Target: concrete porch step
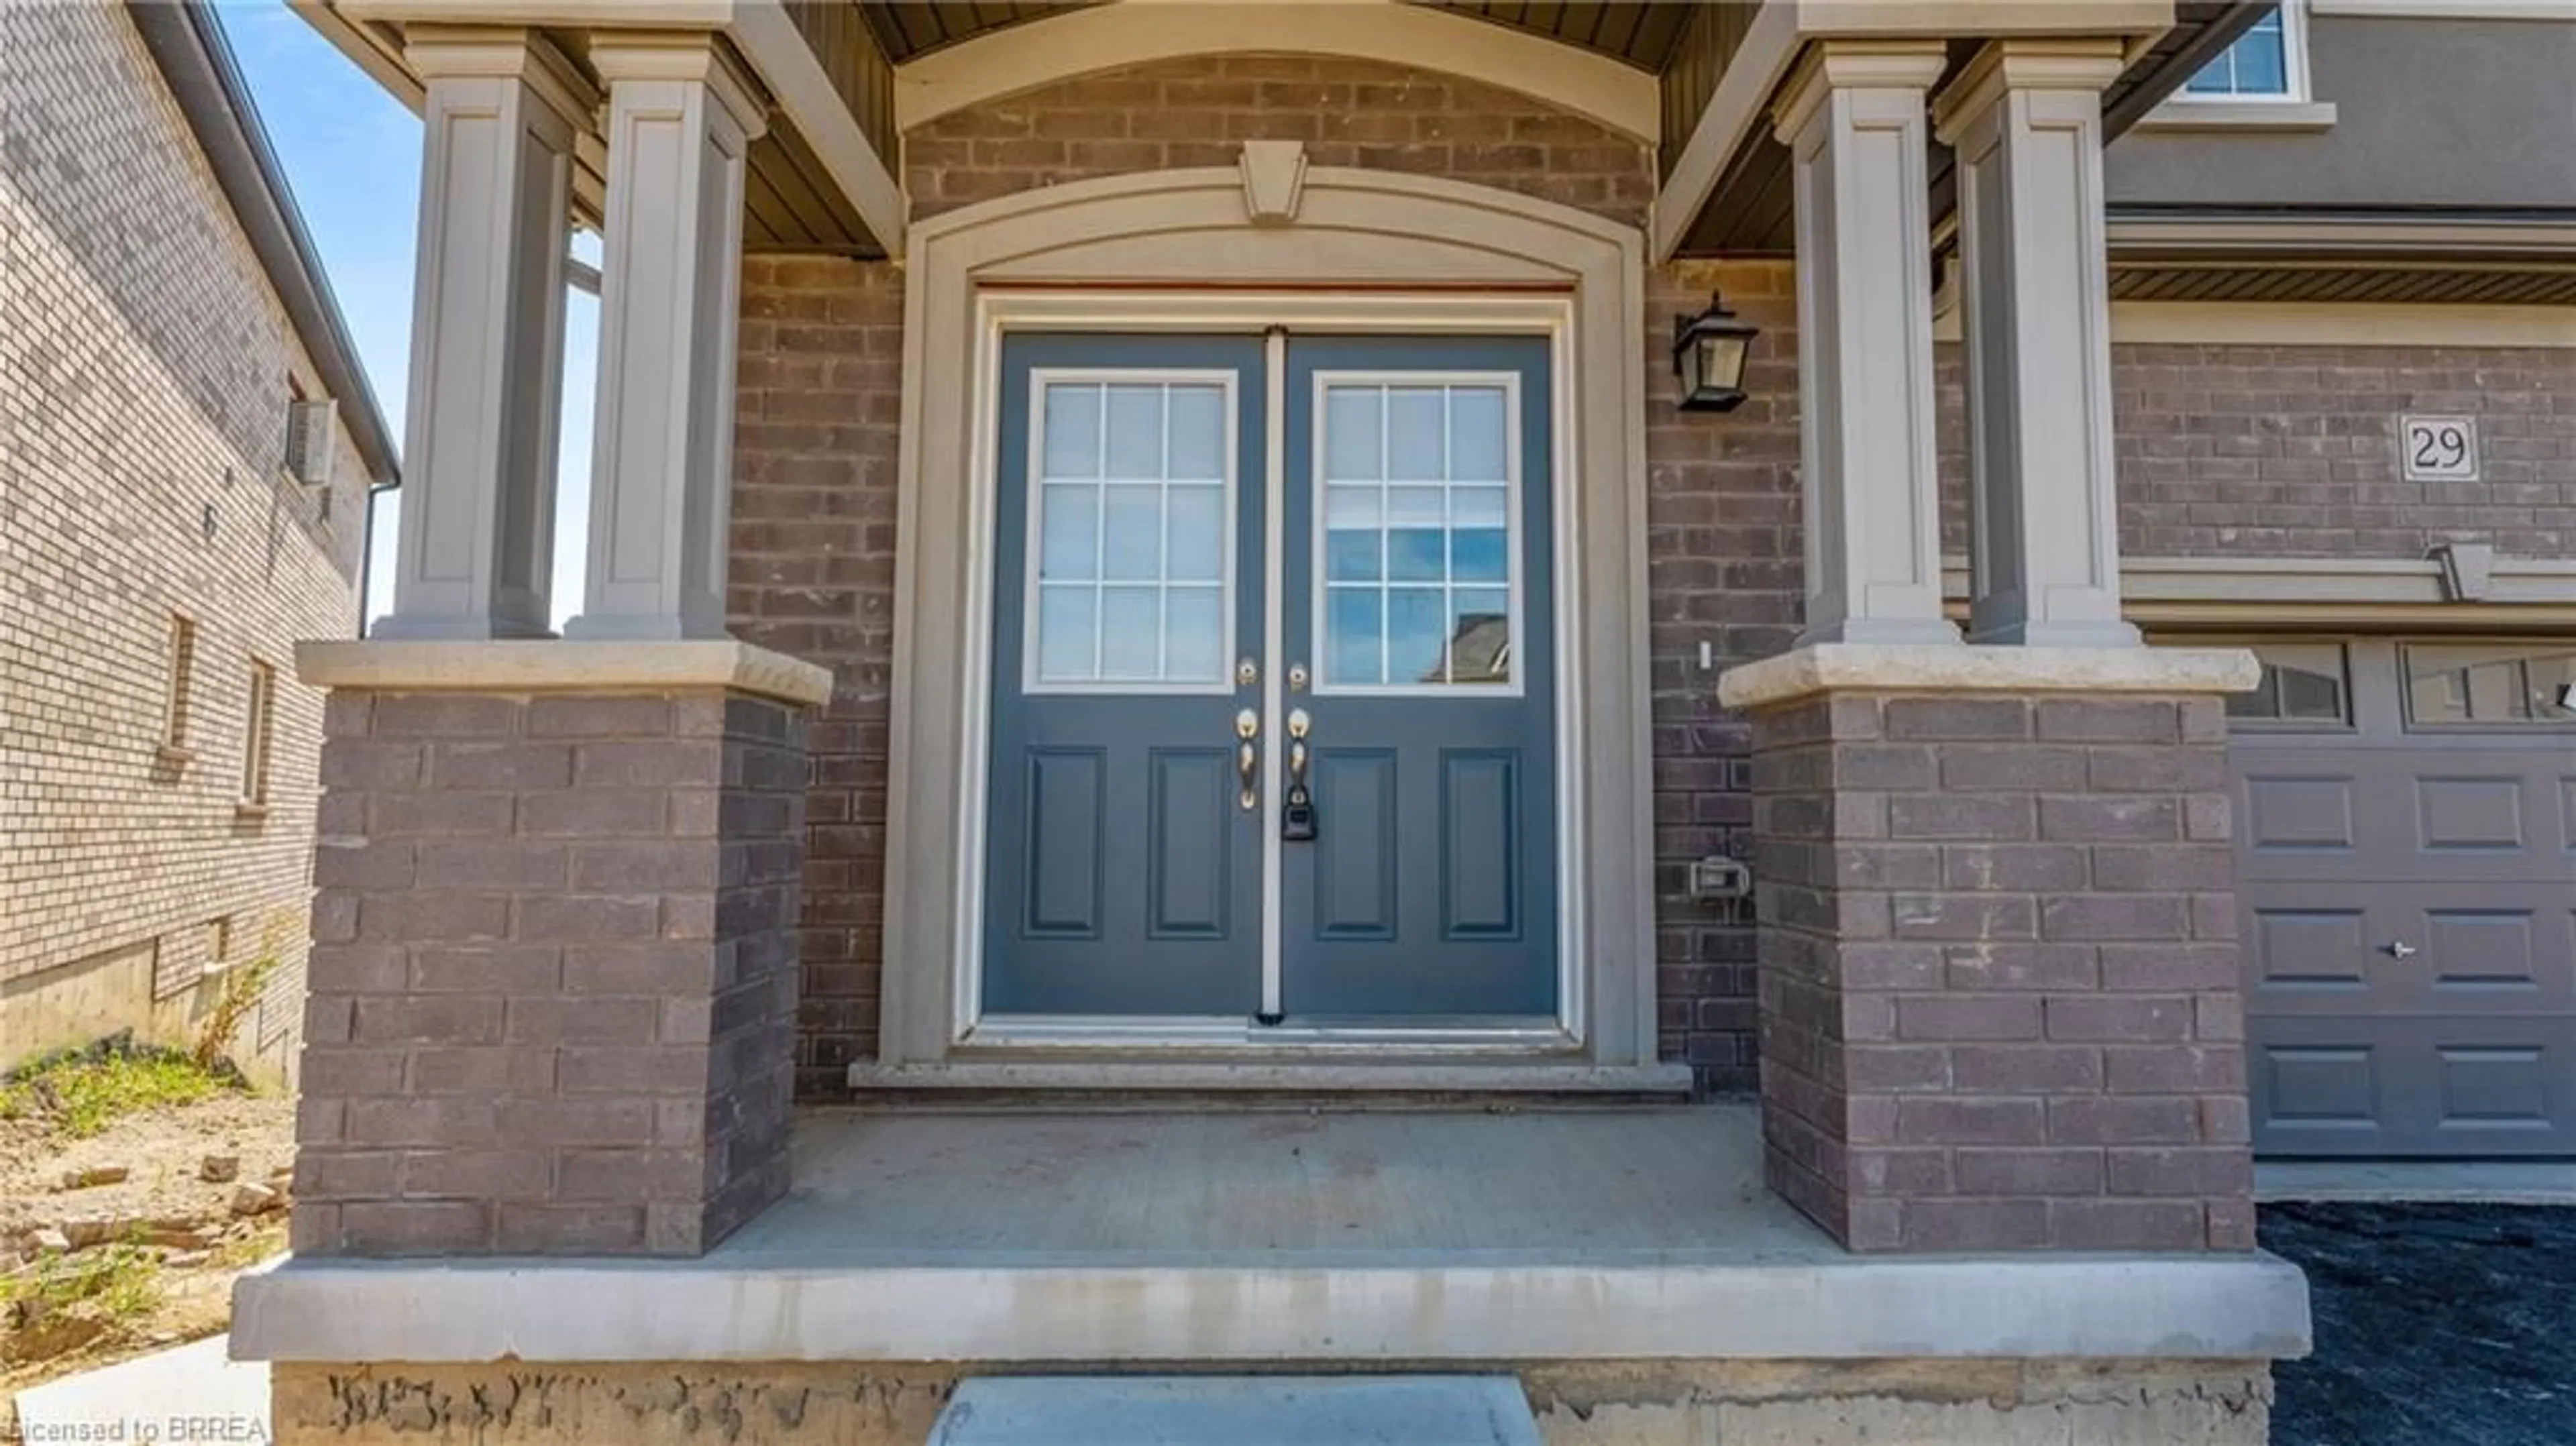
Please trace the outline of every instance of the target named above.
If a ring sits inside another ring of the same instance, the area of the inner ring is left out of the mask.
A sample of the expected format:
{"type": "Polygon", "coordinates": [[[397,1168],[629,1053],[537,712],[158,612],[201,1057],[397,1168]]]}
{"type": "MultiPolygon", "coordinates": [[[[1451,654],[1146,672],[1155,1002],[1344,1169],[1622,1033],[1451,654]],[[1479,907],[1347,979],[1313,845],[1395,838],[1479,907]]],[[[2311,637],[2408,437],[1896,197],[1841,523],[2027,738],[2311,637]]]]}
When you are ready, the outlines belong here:
{"type": "Polygon", "coordinates": [[[938,1420],[928,1446],[1539,1446],[1540,1436],[1520,1383],[1508,1375],[1408,1376],[981,1377],[964,1382],[938,1420]]]}

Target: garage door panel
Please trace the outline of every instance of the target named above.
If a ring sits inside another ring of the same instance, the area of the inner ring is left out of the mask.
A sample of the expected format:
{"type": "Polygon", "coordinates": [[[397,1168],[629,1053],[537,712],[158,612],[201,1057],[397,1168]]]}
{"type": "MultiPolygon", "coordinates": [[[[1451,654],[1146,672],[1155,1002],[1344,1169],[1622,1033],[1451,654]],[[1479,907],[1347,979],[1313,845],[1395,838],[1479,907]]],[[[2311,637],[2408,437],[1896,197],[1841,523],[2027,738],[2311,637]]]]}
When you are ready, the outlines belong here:
{"type": "MultiPolygon", "coordinates": [[[[2442,727],[2413,725],[2400,679],[2403,646],[2391,640],[2355,640],[2344,649],[2351,691],[2346,727],[2259,713],[2232,735],[2249,1061],[2258,1151],[2270,1155],[2471,1156],[2576,1155],[2576,734],[2499,694],[2442,727]]],[[[2265,652],[2268,665],[2331,672],[2314,641],[2265,652]]]]}
{"type": "Polygon", "coordinates": [[[2524,804],[2525,777],[2511,773],[2470,773],[2417,774],[2413,780],[2417,848],[2427,852],[2522,853],[2532,845],[2524,804]]]}
{"type": "Polygon", "coordinates": [[[2576,1151],[2576,1020],[2415,1017],[2403,1019],[2274,1018],[2254,1020],[2248,1044],[2256,1145],[2264,1155],[2370,1157],[2551,1155],[2576,1151]]]}
{"type": "Polygon", "coordinates": [[[2405,748],[2367,747],[2336,735],[2323,735],[2298,750],[2284,750],[2277,736],[2235,748],[2242,866],[2247,879],[2355,880],[2365,878],[2563,882],[2576,878],[2576,784],[2565,756],[2529,752],[2451,748],[2465,740],[2413,734],[2405,748]]]}
{"type": "MultiPolygon", "coordinates": [[[[2403,969],[2386,971],[2379,982],[2388,1002],[2433,1013],[2576,1013],[2576,900],[2562,899],[2551,906],[2525,885],[2430,885],[2405,891],[2406,907],[2389,909],[2397,915],[2391,936],[2416,950],[2403,969]]],[[[2403,886],[2386,885],[2392,895],[2403,886]]]]}
{"type": "Polygon", "coordinates": [[[2351,772],[2329,772],[2297,767],[2284,760],[2277,771],[2272,768],[2249,769],[2241,775],[2240,808],[2247,847],[2258,857],[2317,861],[2348,868],[2360,845],[2357,777],[2351,772]]]}
{"type": "MultiPolygon", "coordinates": [[[[2361,993],[2369,989],[2370,930],[2366,911],[2315,898],[2305,904],[2284,900],[2260,903],[2245,911],[2244,934],[2252,983],[2258,992],[2309,998],[2361,993]]],[[[2329,1001],[2320,1006],[2338,1010],[2355,1007],[2351,1000],[2329,1001]]]]}

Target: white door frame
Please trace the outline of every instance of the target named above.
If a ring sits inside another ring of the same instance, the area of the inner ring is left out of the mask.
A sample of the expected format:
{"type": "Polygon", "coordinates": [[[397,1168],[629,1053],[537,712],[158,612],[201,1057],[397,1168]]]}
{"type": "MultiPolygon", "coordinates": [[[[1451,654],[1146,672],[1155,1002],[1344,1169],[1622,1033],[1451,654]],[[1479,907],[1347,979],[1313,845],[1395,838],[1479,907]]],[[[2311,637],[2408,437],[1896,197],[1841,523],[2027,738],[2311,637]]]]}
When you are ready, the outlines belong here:
{"type": "Polygon", "coordinates": [[[1313,1056],[1372,1067],[1467,1056],[1501,1079],[1586,1070],[1632,1088],[1680,1069],[1657,1064],[1646,653],[1642,237],[1634,229],[1545,201],[1439,179],[1315,167],[1292,225],[1254,225],[1239,172],[1212,168],[1084,181],[962,208],[917,227],[908,278],[881,1059],[852,1068],[865,1082],[965,1082],[978,1064],[1017,1069],[1071,1058],[1080,1071],[1047,1082],[1141,1083],[1187,1059],[1198,1072],[1313,1056]],[[976,993],[980,916],[1000,338],[1006,330],[1260,332],[1276,324],[1297,331],[1546,334],[1552,345],[1559,617],[1560,864],[1567,933],[1560,1018],[1548,1030],[1336,1031],[1328,1039],[1225,1021],[1225,1039],[1171,1020],[1103,1031],[1100,1021],[982,1023],[976,993]],[[1217,276],[1223,285],[1175,285],[1174,275],[1217,276]]]}

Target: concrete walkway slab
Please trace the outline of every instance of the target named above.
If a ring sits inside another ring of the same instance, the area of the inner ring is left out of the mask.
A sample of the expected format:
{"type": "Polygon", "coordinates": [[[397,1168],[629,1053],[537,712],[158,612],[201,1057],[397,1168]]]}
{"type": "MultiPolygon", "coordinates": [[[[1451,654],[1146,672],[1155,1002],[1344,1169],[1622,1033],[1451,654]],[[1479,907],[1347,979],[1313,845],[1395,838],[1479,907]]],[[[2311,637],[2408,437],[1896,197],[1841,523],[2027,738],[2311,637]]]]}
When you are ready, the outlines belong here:
{"type": "Polygon", "coordinates": [[[962,1384],[932,1433],[930,1446],[1539,1446],[1540,1438],[1523,1389],[1513,1376],[1274,1377],[983,1377],[962,1384]]]}
{"type": "Polygon", "coordinates": [[[270,1441],[270,1371],[265,1362],[235,1362],[228,1358],[228,1337],[218,1336],[22,1391],[16,1401],[21,1439],[29,1442],[82,1441],[152,1442],[162,1446],[203,1446],[270,1441]]]}

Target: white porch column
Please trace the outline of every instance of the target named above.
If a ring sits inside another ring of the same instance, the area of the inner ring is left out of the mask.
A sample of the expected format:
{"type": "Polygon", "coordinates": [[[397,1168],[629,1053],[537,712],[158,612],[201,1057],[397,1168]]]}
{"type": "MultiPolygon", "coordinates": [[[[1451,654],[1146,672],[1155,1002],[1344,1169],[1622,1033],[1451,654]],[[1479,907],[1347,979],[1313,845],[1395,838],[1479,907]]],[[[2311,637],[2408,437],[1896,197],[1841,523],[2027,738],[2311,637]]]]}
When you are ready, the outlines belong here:
{"type": "Polygon", "coordinates": [[[1794,155],[1807,621],[1798,643],[1956,643],[1958,630],[1941,616],[1925,93],[1946,67],[1940,42],[1853,42],[1818,44],[1788,83],[1773,116],[1776,132],[1794,155]]]}
{"type": "Polygon", "coordinates": [[[1971,640],[1979,642],[2090,646],[2135,645],[2141,636],[2121,618],[2100,108],[2100,93],[2123,71],[2121,42],[2105,39],[1992,41],[1935,103],[1937,134],[1956,150],[1963,264],[1962,317],[1973,480],[1971,640]]]}
{"type": "Polygon", "coordinates": [[[402,509],[393,610],[370,631],[387,639],[474,639],[549,636],[555,469],[564,312],[564,273],[575,140],[597,100],[593,90],[546,40],[529,31],[416,26],[411,29],[406,58],[426,83],[424,158],[402,509]]]}
{"type": "Polygon", "coordinates": [[[723,638],[745,154],[766,123],[754,85],[709,32],[601,34],[589,58],[609,90],[608,164],[601,335],[585,610],[566,631],[587,639],[723,638]]]}

